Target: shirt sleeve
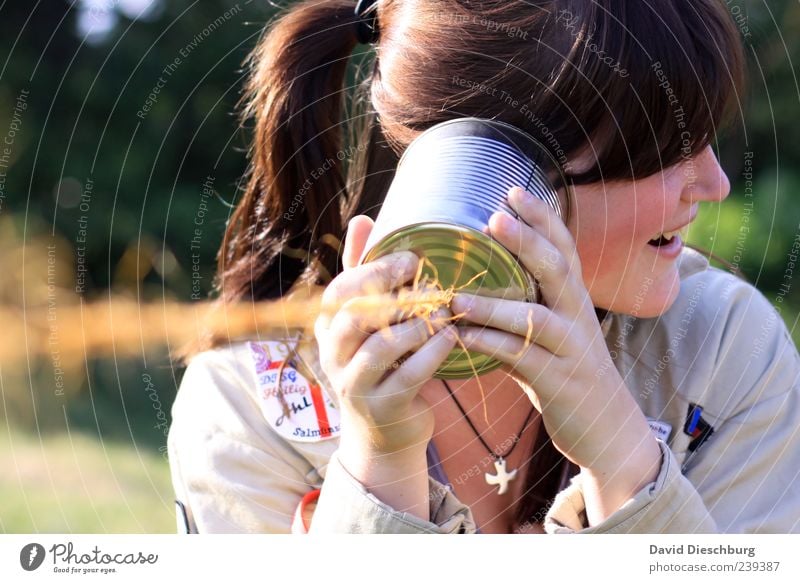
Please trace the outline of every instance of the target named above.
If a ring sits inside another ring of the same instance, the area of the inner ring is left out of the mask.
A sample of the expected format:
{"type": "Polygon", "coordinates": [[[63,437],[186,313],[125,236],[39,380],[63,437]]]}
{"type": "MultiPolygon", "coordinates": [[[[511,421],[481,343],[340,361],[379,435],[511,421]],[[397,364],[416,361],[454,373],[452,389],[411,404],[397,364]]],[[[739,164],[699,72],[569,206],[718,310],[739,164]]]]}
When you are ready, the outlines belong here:
{"type": "Polygon", "coordinates": [[[545,519],[545,531],[550,534],[577,533],[587,534],[598,533],[717,533],[717,527],[695,487],[681,474],[679,464],[669,447],[663,441],[658,440],[662,456],[662,464],[656,480],[643,488],[614,513],[598,525],[588,526],[580,474],[572,480],[570,486],[558,495],[545,519]]]}
{"type": "MultiPolygon", "coordinates": [[[[315,469],[265,423],[260,408],[252,400],[247,371],[239,370],[234,359],[226,359],[211,351],[194,357],[185,373],[172,412],[173,419],[168,438],[169,457],[173,484],[177,500],[179,530],[197,533],[291,533],[297,509],[306,494],[315,488],[305,479],[315,469]]],[[[335,452],[330,457],[320,495],[311,517],[309,533],[475,533],[476,527],[470,510],[447,488],[429,476],[430,522],[392,508],[367,491],[342,465],[335,452]]]]}
{"type": "Polygon", "coordinates": [[[429,496],[431,521],[426,521],[412,514],[395,510],[370,493],[339,461],[337,452],[331,456],[320,495],[320,499],[313,516],[309,533],[383,533],[406,534],[424,533],[437,534],[471,534],[476,532],[476,527],[470,508],[459,501],[451,491],[429,475],[429,496]]]}
{"type": "Polygon", "coordinates": [[[212,533],[290,533],[294,512],[301,499],[311,489],[304,477],[313,468],[279,439],[271,439],[263,433],[269,430],[245,383],[246,376],[231,363],[209,351],[194,358],[185,372],[178,395],[172,409],[173,420],[168,439],[169,460],[176,497],[186,511],[185,522],[179,515],[178,524],[184,522],[189,532],[212,533]]]}
{"type": "Polygon", "coordinates": [[[662,464],[658,477],[602,523],[588,527],[579,475],[556,499],[545,520],[545,530],[550,533],[793,533],[800,532],[800,378],[800,356],[784,324],[767,300],[753,288],[743,284],[737,292],[740,296],[726,320],[714,373],[708,388],[718,394],[717,399],[727,405],[728,414],[714,422],[716,432],[687,459],[682,470],[670,448],[661,441],[662,464]]]}

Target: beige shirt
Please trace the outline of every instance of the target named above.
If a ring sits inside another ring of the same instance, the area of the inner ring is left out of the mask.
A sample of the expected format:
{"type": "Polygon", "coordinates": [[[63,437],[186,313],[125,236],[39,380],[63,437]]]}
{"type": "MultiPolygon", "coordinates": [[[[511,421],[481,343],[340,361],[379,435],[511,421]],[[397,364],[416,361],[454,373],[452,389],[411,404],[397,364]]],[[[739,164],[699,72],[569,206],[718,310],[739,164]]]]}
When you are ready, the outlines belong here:
{"type": "MultiPolygon", "coordinates": [[[[680,259],[682,287],[677,301],[662,317],[646,319],[610,313],[601,325],[614,363],[659,438],[663,461],[658,477],[602,523],[588,528],[579,475],[559,494],[544,519],[547,533],[709,533],[800,532],[800,357],[778,313],[754,286],[709,265],[703,256],[687,248],[680,259]]],[[[168,441],[172,477],[179,508],[179,529],[191,532],[289,533],[305,531],[298,507],[304,496],[321,487],[320,502],[310,524],[310,532],[473,533],[477,528],[470,509],[445,486],[430,477],[431,522],[394,509],[372,495],[338,461],[336,454],[340,429],[334,393],[328,390],[312,344],[299,347],[299,356],[279,370],[291,342],[242,342],[198,355],[188,366],[172,411],[173,419],[168,441]],[[283,393],[276,390],[279,371],[283,393]]]]}

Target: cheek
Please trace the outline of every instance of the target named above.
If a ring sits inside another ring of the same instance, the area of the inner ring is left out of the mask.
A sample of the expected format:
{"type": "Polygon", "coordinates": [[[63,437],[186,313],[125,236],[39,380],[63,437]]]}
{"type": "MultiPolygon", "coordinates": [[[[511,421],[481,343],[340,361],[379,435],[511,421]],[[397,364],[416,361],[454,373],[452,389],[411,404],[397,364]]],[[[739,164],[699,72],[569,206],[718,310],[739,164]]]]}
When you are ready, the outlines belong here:
{"type": "Polygon", "coordinates": [[[577,249],[583,268],[584,278],[589,286],[594,281],[609,278],[618,278],[626,263],[632,259],[631,250],[641,240],[643,229],[633,220],[634,214],[631,210],[620,205],[603,204],[607,197],[596,195],[592,197],[586,196],[576,207],[576,211],[567,225],[575,238],[577,249]]]}
{"type": "Polygon", "coordinates": [[[634,187],[632,183],[620,188],[599,189],[590,186],[576,188],[572,206],[573,212],[567,224],[574,237],[585,268],[601,264],[606,266],[624,264],[638,254],[651,238],[663,228],[666,219],[674,214],[674,204],[664,193],[662,178],[644,179],[634,187]]]}

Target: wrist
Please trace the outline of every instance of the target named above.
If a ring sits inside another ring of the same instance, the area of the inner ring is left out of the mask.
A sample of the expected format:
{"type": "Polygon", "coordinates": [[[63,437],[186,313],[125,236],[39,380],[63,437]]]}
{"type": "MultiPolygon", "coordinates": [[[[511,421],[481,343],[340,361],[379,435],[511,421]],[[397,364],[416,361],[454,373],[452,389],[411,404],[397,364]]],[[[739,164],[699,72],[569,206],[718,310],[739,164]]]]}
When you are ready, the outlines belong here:
{"type": "Polygon", "coordinates": [[[581,469],[583,487],[587,518],[590,526],[594,526],[615,512],[636,495],[640,490],[656,480],[662,465],[661,450],[655,437],[649,431],[646,436],[634,441],[622,441],[637,444],[633,450],[627,449],[626,454],[620,459],[607,465],[598,465],[581,469]]]}
{"type": "Polygon", "coordinates": [[[407,512],[425,520],[430,520],[430,512],[427,458],[424,451],[415,449],[389,453],[378,453],[357,443],[341,442],[336,454],[341,466],[369,492],[383,502],[400,512],[407,512]]]}
{"type": "Polygon", "coordinates": [[[358,480],[368,489],[407,481],[416,477],[419,482],[421,476],[427,485],[427,461],[425,449],[416,447],[398,451],[388,452],[376,449],[363,440],[349,439],[343,435],[340,441],[337,456],[341,464],[358,480]]]}
{"type": "Polygon", "coordinates": [[[424,447],[416,447],[395,451],[386,451],[373,447],[363,440],[347,439],[343,435],[340,440],[337,454],[339,459],[351,472],[361,472],[367,470],[374,472],[391,473],[395,471],[399,472],[408,471],[421,466],[427,467],[426,451],[424,447]]]}

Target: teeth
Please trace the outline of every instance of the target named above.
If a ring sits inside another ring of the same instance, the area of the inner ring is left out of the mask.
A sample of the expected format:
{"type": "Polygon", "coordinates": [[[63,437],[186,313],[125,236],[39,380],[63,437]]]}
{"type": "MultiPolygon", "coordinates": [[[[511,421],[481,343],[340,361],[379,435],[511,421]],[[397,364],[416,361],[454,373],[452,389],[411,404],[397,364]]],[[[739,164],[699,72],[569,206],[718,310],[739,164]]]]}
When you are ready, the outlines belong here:
{"type": "Polygon", "coordinates": [[[668,241],[675,237],[677,235],[684,233],[684,231],[688,230],[686,227],[681,229],[672,231],[664,232],[656,236],[651,240],[657,241],[662,237],[668,241]]]}
{"type": "Polygon", "coordinates": [[[666,241],[670,241],[677,235],[681,235],[682,240],[686,240],[688,235],[689,229],[689,225],[686,225],[680,229],[661,233],[652,239],[651,240],[652,243],[655,244],[663,237],[666,241]]]}

